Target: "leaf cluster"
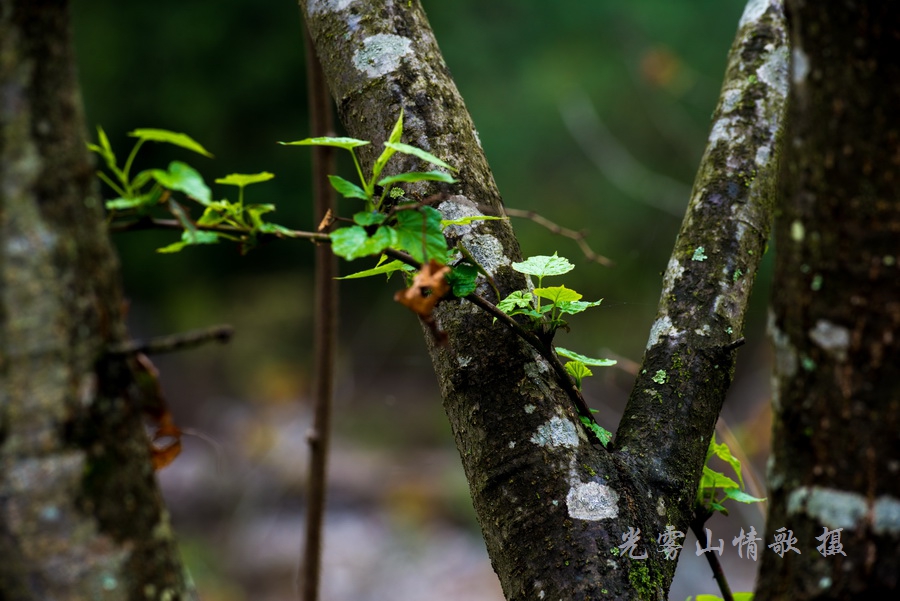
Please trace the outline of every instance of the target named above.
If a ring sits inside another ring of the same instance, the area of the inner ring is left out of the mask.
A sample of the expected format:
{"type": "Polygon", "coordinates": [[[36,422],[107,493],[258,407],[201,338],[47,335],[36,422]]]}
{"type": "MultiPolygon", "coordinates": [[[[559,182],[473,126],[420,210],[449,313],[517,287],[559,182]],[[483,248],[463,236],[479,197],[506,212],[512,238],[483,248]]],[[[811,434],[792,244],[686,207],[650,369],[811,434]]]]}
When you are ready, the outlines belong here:
{"type": "Polygon", "coordinates": [[[741,463],[739,459],[734,456],[727,444],[717,442],[714,433],[707,454],[698,490],[696,503],[708,511],[718,511],[727,516],[728,510],[721,504],[728,499],[743,503],[751,503],[765,501],[765,498],[758,498],[743,492],[744,483],[742,478],[741,463]],[[709,467],[709,462],[712,457],[717,457],[730,465],[738,481],[736,482],[731,478],[709,467]]]}

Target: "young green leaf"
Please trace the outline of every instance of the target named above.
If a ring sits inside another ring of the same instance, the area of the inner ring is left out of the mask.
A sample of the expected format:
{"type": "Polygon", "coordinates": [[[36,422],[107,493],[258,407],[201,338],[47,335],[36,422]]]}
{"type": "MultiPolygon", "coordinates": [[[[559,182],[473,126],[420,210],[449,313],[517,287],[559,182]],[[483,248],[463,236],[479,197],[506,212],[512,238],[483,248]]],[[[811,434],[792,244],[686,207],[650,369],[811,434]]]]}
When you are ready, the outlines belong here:
{"type": "Polygon", "coordinates": [[[580,301],[562,301],[557,304],[557,307],[561,314],[577,314],[591,307],[600,306],[602,299],[594,302],[580,301]]]}
{"type": "Polygon", "coordinates": [[[473,215],[451,220],[442,220],[441,224],[443,228],[451,226],[465,226],[477,221],[498,220],[504,220],[508,218],[504,217],[479,215],[473,215]]]}
{"type": "Polygon", "coordinates": [[[178,252],[188,245],[210,244],[217,243],[219,239],[219,233],[200,230],[184,230],[182,233],[182,240],[164,247],[158,248],[156,252],[163,253],[173,253],[178,252]]]}
{"type": "Polygon", "coordinates": [[[335,278],[338,279],[354,279],[368,277],[385,274],[389,276],[397,271],[413,271],[414,268],[400,261],[396,260],[378,266],[374,268],[358,272],[346,276],[335,278]]]}
{"type": "Polygon", "coordinates": [[[330,238],[332,243],[332,250],[336,255],[349,260],[365,256],[365,253],[360,253],[359,251],[368,239],[368,235],[363,227],[357,226],[352,226],[339,229],[330,234],[330,238]]]}
{"type": "Polygon", "coordinates": [[[381,186],[385,186],[400,182],[436,181],[447,183],[454,183],[457,181],[451,176],[445,173],[437,171],[431,171],[427,172],[410,172],[384,177],[376,183],[381,186]]]}
{"type": "Polygon", "coordinates": [[[144,128],[134,130],[127,135],[138,138],[143,141],[151,141],[169,143],[192,151],[210,158],[214,157],[204,147],[187,135],[183,133],[173,132],[168,130],[144,128]]]}
{"type": "Polygon", "coordinates": [[[742,478],[741,463],[731,452],[730,448],[724,443],[716,443],[715,432],[713,435],[707,454],[707,463],[712,454],[727,462],[733,469],[740,483],[742,489],[744,485],[742,478]]]}
{"type": "Polygon", "coordinates": [[[245,207],[244,212],[245,215],[249,216],[253,228],[258,230],[263,224],[261,217],[264,214],[275,210],[275,206],[272,204],[253,204],[245,207]]]}
{"type": "Polygon", "coordinates": [[[170,190],[182,192],[203,205],[208,205],[212,199],[211,192],[200,174],[188,164],[178,161],[173,161],[168,165],[168,170],[155,169],[140,173],[136,179],[136,181],[145,173],[146,173],[162,186],[170,190]]]}
{"type": "Polygon", "coordinates": [[[529,292],[521,290],[513,292],[497,304],[497,308],[503,312],[509,314],[516,309],[527,308],[533,308],[533,295],[529,292]]]}
{"type": "Polygon", "coordinates": [[[441,167],[448,169],[456,173],[457,170],[445,162],[428,152],[419,148],[403,143],[389,141],[384,143],[386,147],[395,151],[414,156],[420,159],[441,167]]]}
{"type": "Polygon", "coordinates": [[[104,130],[99,125],[97,127],[99,146],[91,143],[87,143],[88,149],[96,153],[102,157],[109,168],[115,170],[116,166],[116,158],[104,130]]]}
{"type": "Polygon", "coordinates": [[[555,349],[557,354],[565,358],[575,361],[580,361],[586,365],[595,366],[610,366],[615,365],[618,361],[606,359],[598,359],[590,358],[558,346],[555,349]]]}
{"type": "Polygon", "coordinates": [[[353,221],[357,224],[363,226],[369,226],[383,223],[387,216],[385,214],[374,211],[369,212],[359,212],[353,215],[353,221]]]}
{"type": "Polygon", "coordinates": [[[335,175],[328,175],[329,182],[335,190],[345,198],[356,198],[364,200],[368,200],[368,197],[365,191],[357,185],[345,179],[335,175]]]}
{"type": "Polygon", "coordinates": [[[461,298],[467,296],[475,291],[477,286],[476,281],[479,274],[477,267],[467,263],[463,263],[453,268],[449,273],[445,275],[445,278],[450,285],[454,296],[461,298]]]}
{"type": "Polygon", "coordinates": [[[564,366],[567,373],[572,376],[575,381],[576,388],[580,390],[582,386],[582,381],[584,377],[592,376],[593,374],[587,366],[583,362],[575,360],[576,361],[568,361],[564,366]]]}
{"type": "Polygon", "coordinates": [[[612,433],[599,425],[589,417],[585,416],[580,416],[580,421],[594,433],[600,441],[603,446],[607,446],[612,437],[612,433]]]}
{"type": "Polygon", "coordinates": [[[226,185],[232,185],[241,188],[252,184],[264,182],[275,178],[274,174],[267,172],[260,172],[262,173],[250,174],[230,174],[222,178],[215,179],[215,183],[226,185]]]}
{"type": "Polygon", "coordinates": [[[277,142],[282,145],[295,146],[327,146],[341,148],[348,150],[361,146],[370,144],[371,142],[347,137],[315,137],[291,142],[277,142]]]}
{"type": "Polygon", "coordinates": [[[127,210],[155,205],[159,198],[159,193],[151,193],[126,199],[122,198],[113,199],[105,202],[105,206],[107,210],[127,210]]]}
{"type": "Polygon", "coordinates": [[[446,240],[443,235],[440,224],[441,218],[441,213],[432,207],[425,206],[414,210],[404,210],[397,212],[396,239],[396,247],[407,252],[415,259],[423,263],[433,259],[445,265],[449,259],[446,240]]]}
{"type": "Polygon", "coordinates": [[[761,502],[766,500],[766,498],[758,498],[736,489],[724,489],[725,498],[734,500],[735,501],[747,504],[757,502],[761,502]]]}
{"type": "Polygon", "coordinates": [[[546,276],[561,275],[570,272],[575,267],[564,257],[558,257],[556,253],[552,256],[535,256],[527,258],[525,261],[512,263],[512,267],[516,271],[541,278],[546,276]]]}
{"type": "Polygon", "coordinates": [[[567,302],[578,301],[582,296],[581,294],[564,286],[536,288],[532,291],[536,296],[550,300],[555,305],[561,302],[567,302]]]}

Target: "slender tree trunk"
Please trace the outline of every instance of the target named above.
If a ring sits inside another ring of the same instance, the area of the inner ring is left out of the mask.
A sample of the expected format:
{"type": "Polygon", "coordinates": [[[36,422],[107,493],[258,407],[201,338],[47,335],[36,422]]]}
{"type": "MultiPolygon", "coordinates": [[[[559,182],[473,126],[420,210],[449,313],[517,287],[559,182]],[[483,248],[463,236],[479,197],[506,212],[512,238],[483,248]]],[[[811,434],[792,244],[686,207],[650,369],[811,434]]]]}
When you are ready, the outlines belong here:
{"type": "Polygon", "coordinates": [[[109,241],[86,147],[80,95],[75,75],[67,2],[45,0],[1,0],[0,5],[0,599],[7,601],[45,600],[185,599],[187,589],[151,466],[131,359],[106,356],[105,347],[125,338],[118,266],[109,241]]]}
{"type": "MultiPolygon", "coordinates": [[[[591,444],[583,432],[574,404],[541,354],[466,301],[443,302],[435,310],[437,324],[448,336],[447,345],[429,348],[491,560],[508,599],[664,599],[676,566],[657,551],[656,537],[670,525],[686,533],[703,460],[732,372],[731,344],[741,333],[746,302],[768,234],[772,187],[784,96],[787,55],[779,1],[751,2],[741,23],[708,149],[665,281],[661,312],[648,343],[644,375],[640,378],[614,443],[608,450],[591,444]],[[640,529],[642,538],[633,556],[620,548],[629,529],[640,529]],[[663,386],[652,380],[658,369],[669,375],[663,386]]],[[[418,0],[355,1],[303,0],[301,4],[343,124],[352,136],[375,142],[361,149],[364,164],[371,165],[402,107],[405,112],[405,139],[460,168],[459,181],[438,208],[448,217],[502,213],[502,203],[470,118],[448,71],[418,0]]],[[[509,266],[520,259],[519,248],[508,221],[488,221],[454,229],[450,241],[463,244],[497,282],[501,296],[526,287],[525,279],[509,266]]],[[[394,162],[394,171],[420,167],[413,158],[394,162]]],[[[410,191],[426,197],[436,190],[423,183],[410,191]]],[[[497,300],[486,282],[478,290],[493,302],[497,300]]]]}
{"type": "Polygon", "coordinates": [[[895,2],[788,2],[793,51],[792,96],[782,189],[781,213],[776,231],[777,258],[771,329],[777,351],[773,459],[769,475],[770,498],[767,541],[770,545],[781,527],[793,532],[799,552],[765,553],[757,599],[808,599],[895,598],[900,584],[900,277],[900,110],[900,10],[895,2]]]}

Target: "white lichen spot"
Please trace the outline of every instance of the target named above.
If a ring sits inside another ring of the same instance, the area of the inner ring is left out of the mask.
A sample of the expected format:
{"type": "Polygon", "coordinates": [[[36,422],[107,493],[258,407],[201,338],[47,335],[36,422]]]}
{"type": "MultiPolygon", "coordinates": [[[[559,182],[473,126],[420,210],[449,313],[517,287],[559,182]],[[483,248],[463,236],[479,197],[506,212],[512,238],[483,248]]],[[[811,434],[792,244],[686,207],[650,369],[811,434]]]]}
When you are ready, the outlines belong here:
{"type": "Polygon", "coordinates": [[[544,377],[546,370],[542,369],[541,363],[536,361],[536,362],[524,364],[524,370],[529,379],[540,391],[545,397],[549,397],[552,393],[544,377]]]}
{"type": "Polygon", "coordinates": [[[673,325],[671,320],[668,315],[664,315],[655,321],[651,329],[648,343],[646,348],[649,349],[657,345],[663,336],[667,336],[674,339],[678,337],[680,333],[673,325]]]}
{"type": "Polygon", "coordinates": [[[510,441],[508,444],[508,448],[512,449],[515,448],[516,444],[516,442],[514,441],[510,441]]]}
{"type": "Polygon", "coordinates": [[[718,119],[713,125],[709,137],[709,145],[713,146],[720,141],[724,141],[729,144],[736,145],[742,144],[745,138],[739,126],[739,120],[735,117],[725,117],[718,119]]]}
{"type": "Polygon", "coordinates": [[[819,588],[823,589],[827,589],[831,587],[832,583],[832,579],[827,576],[823,576],[818,582],[818,584],[819,588]]]}
{"type": "Polygon", "coordinates": [[[848,346],[850,341],[850,333],[848,329],[825,320],[820,319],[816,322],[816,326],[809,331],[809,338],[820,347],[841,362],[846,359],[848,346]]]}
{"type": "Polygon", "coordinates": [[[569,516],[576,519],[595,521],[603,519],[617,518],[618,512],[617,504],[619,496],[613,489],[600,483],[591,481],[584,483],[579,482],[570,488],[566,500],[569,516]]]}
{"type": "Polygon", "coordinates": [[[663,286],[665,290],[671,289],[684,273],[685,269],[681,263],[676,258],[670,258],[664,275],[663,286]]]}
{"type": "Polygon", "coordinates": [[[764,144],[759,147],[756,152],[755,159],[755,163],[760,167],[767,165],[770,159],[771,155],[771,146],[768,144],[764,144]]]}
{"type": "Polygon", "coordinates": [[[866,516],[867,508],[867,501],[865,497],[857,493],[842,491],[835,489],[813,486],[815,487],[800,487],[790,493],[787,505],[788,514],[805,513],[830,529],[842,528],[853,529],[857,527],[866,516]]]}
{"type": "Polygon", "coordinates": [[[896,537],[900,534],[900,501],[892,497],[886,496],[881,496],[875,500],[873,515],[873,531],[878,535],[896,537]]]}
{"type": "Polygon", "coordinates": [[[729,113],[738,106],[743,92],[739,89],[728,89],[723,91],[722,96],[722,113],[725,114],[729,113]]]}
{"type": "Polygon", "coordinates": [[[370,78],[378,78],[396,70],[400,65],[401,59],[412,52],[412,39],[392,34],[377,34],[363,40],[363,47],[354,54],[352,61],[355,67],[366,74],[370,78]]]}
{"type": "Polygon", "coordinates": [[[337,12],[342,10],[349,6],[354,0],[310,0],[308,4],[308,10],[309,14],[328,13],[337,12]]]}
{"type": "Polygon", "coordinates": [[[700,336],[704,336],[704,337],[708,336],[711,332],[711,328],[708,324],[704,324],[701,328],[694,329],[694,333],[700,336]]]}
{"type": "Polygon", "coordinates": [[[781,46],[772,52],[768,53],[764,62],[756,71],[759,80],[767,85],[784,98],[788,92],[788,51],[786,46],[781,46]]]}
{"type": "Polygon", "coordinates": [[[808,58],[801,48],[794,48],[792,52],[792,79],[794,84],[802,84],[805,80],[809,72],[809,63],[808,58]]]}
{"type": "Polygon", "coordinates": [[[552,505],[557,506],[558,506],[558,500],[554,500],[556,499],[552,500],[552,505]]]}
{"type": "Polygon", "coordinates": [[[471,362],[472,361],[472,357],[466,356],[457,356],[457,362],[460,367],[467,367],[471,362]]]}
{"type": "Polygon", "coordinates": [[[494,276],[500,266],[510,265],[511,261],[505,254],[502,245],[496,237],[488,234],[475,234],[465,240],[464,244],[466,248],[480,265],[490,274],[494,276]]]}
{"type": "Polygon", "coordinates": [[[657,502],[656,509],[658,515],[662,517],[666,517],[666,509],[665,502],[663,497],[659,497],[657,502]]]}
{"type": "Polygon", "coordinates": [[[577,447],[579,443],[579,438],[575,425],[567,419],[556,416],[539,426],[535,434],[531,437],[530,441],[540,446],[551,447],[558,447],[563,446],[573,448],[577,447]]]}
{"type": "Polygon", "coordinates": [[[790,232],[792,241],[799,243],[803,241],[805,237],[805,228],[802,222],[798,220],[794,220],[791,224],[791,228],[790,232]]]}
{"type": "Polygon", "coordinates": [[[746,24],[757,20],[765,13],[768,8],[770,3],[769,0],[751,0],[746,6],[743,14],[739,22],[739,27],[743,27],[746,24]]]}
{"type": "Polygon", "coordinates": [[[477,144],[480,149],[483,149],[481,139],[480,141],[480,136],[477,130],[478,129],[473,128],[472,131],[474,137],[477,144]]]}
{"type": "Polygon", "coordinates": [[[532,404],[526,404],[524,408],[524,410],[526,414],[530,414],[534,412],[536,408],[536,406],[532,404]]]}
{"type": "Polygon", "coordinates": [[[788,335],[777,327],[775,319],[775,314],[770,310],[768,314],[768,331],[775,347],[775,357],[776,375],[791,378],[796,374],[798,363],[797,352],[791,343],[788,335]]]}
{"type": "Polygon", "coordinates": [[[537,595],[538,598],[540,599],[544,599],[545,595],[545,591],[541,590],[540,590],[537,595]]]}

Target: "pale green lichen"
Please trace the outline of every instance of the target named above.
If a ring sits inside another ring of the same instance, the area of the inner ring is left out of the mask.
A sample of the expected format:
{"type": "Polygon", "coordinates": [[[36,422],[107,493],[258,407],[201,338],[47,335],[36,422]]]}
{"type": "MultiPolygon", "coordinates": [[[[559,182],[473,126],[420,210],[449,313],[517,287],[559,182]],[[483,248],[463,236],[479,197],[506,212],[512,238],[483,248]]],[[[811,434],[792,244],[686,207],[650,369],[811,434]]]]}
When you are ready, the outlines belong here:
{"type": "Polygon", "coordinates": [[[666,370],[658,370],[652,378],[654,382],[661,385],[666,383],[668,378],[666,370]]]}
{"type": "Polygon", "coordinates": [[[412,39],[392,34],[377,34],[363,40],[363,47],[354,54],[352,61],[355,67],[366,74],[370,78],[376,78],[381,77],[398,69],[402,58],[412,53],[412,39]]]}
{"type": "Polygon", "coordinates": [[[709,257],[705,253],[705,247],[701,246],[695,249],[692,256],[692,261],[696,261],[700,262],[704,261],[709,257]]]}
{"type": "Polygon", "coordinates": [[[530,441],[540,446],[551,447],[558,447],[563,446],[573,448],[578,446],[579,440],[575,425],[569,420],[555,416],[547,422],[539,426],[535,434],[531,437],[530,441]]]}

